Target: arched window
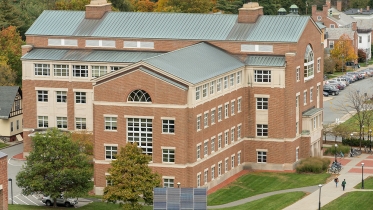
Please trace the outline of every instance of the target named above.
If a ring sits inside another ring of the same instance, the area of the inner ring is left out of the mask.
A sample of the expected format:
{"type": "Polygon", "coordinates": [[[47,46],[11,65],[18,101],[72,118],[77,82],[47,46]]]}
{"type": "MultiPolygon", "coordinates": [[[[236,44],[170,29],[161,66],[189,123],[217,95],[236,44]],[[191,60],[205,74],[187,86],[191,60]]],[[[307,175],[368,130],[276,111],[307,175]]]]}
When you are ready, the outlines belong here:
{"type": "Polygon", "coordinates": [[[129,94],[127,101],[140,102],[152,102],[152,101],[149,94],[146,92],[142,90],[138,90],[140,89],[136,90],[135,90],[129,94]]]}
{"type": "Polygon", "coordinates": [[[304,80],[306,80],[310,79],[314,77],[314,55],[312,49],[310,45],[307,45],[304,57],[304,80]]]}

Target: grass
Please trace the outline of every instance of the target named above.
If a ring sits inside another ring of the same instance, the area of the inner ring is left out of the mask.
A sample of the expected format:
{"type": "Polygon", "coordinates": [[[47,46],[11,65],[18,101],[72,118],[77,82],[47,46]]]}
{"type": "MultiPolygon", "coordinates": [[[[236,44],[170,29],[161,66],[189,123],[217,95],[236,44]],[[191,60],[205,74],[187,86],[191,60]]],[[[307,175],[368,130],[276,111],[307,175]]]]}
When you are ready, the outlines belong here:
{"type": "Polygon", "coordinates": [[[331,73],[333,74],[328,73],[325,75],[329,78],[327,79],[330,79],[342,76],[342,75],[346,74],[345,70],[344,72],[337,72],[331,73]]]}
{"type": "MultiPolygon", "coordinates": [[[[357,119],[358,116],[354,117],[356,114],[343,123],[342,124],[349,128],[350,132],[351,131],[359,132],[359,121],[357,119]]],[[[365,128],[369,128],[369,125],[368,124],[364,124],[364,126],[365,128]]],[[[366,133],[367,133],[369,129],[365,129],[364,131],[366,133]]]]}
{"type": "MultiPolygon", "coordinates": [[[[373,189],[373,176],[370,176],[364,180],[364,189],[373,189]]],[[[361,182],[354,187],[356,189],[361,189],[361,182]]]]}
{"type": "MultiPolygon", "coordinates": [[[[107,209],[114,210],[122,210],[123,208],[119,206],[119,204],[106,203],[102,202],[94,202],[78,208],[80,210],[93,210],[91,209],[98,210],[109,210],[107,209]]],[[[55,209],[55,208],[48,206],[39,206],[21,205],[9,205],[8,209],[11,210],[38,210],[49,209],[47,210],[55,209]]],[[[153,206],[145,206],[141,209],[144,210],[152,210],[153,208],[153,206]]],[[[63,207],[59,208],[56,209],[74,209],[72,208],[66,208],[63,207]]]]}
{"type": "Polygon", "coordinates": [[[7,144],[3,143],[0,142],[0,148],[5,148],[3,147],[9,146],[7,144]]]}
{"type": "Polygon", "coordinates": [[[307,194],[303,192],[289,192],[291,193],[286,193],[274,195],[257,200],[241,205],[233,207],[227,208],[222,209],[224,210],[245,210],[249,209],[262,210],[280,210],[294,203],[302,198],[307,194]]]}
{"type": "MultiPolygon", "coordinates": [[[[371,191],[354,191],[356,192],[351,192],[347,193],[336,199],[331,202],[323,207],[322,210],[337,210],[335,209],[342,210],[349,210],[353,209],[364,210],[372,210],[372,204],[371,200],[373,196],[373,192],[371,191]]],[[[322,198],[321,201],[322,203],[322,198]]]]}
{"type": "Polygon", "coordinates": [[[226,187],[219,190],[213,193],[208,196],[208,205],[219,205],[231,202],[267,192],[296,188],[315,185],[322,184],[326,182],[326,180],[332,175],[327,173],[319,174],[308,174],[286,173],[255,172],[244,175],[226,187]]]}

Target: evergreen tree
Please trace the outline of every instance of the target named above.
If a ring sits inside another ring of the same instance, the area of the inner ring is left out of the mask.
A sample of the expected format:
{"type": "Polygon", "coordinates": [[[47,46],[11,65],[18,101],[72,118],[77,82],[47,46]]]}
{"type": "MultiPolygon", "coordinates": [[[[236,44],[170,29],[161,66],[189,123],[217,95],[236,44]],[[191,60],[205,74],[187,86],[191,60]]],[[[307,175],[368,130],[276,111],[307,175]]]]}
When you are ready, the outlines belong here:
{"type": "Polygon", "coordinates": [[[19,11],[8,1],[10,0],[1,0],[0,3],[0,31],[3,27],[4,28],[11,26],[20,27],[23,23],[20,16],[21,16],[19,11]]]}

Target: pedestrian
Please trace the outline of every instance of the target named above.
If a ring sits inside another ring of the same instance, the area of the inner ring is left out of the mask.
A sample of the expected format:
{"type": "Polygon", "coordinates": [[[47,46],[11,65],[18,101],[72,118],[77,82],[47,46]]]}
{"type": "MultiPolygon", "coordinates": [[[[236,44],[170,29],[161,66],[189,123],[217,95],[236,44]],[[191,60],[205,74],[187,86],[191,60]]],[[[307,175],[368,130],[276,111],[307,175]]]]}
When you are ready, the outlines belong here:
{"type": "Polygon", "coordinates": [[[336,185],[336,187],[337,187],[339,180],[337,176],[334,180],[334,181],[336,185]]]}
{"type": "Polygon", "coordinates": [[[342,185],[343,191],[344,191],[346,183],[345,179],[344,179],[341,185],[342,185]]]}

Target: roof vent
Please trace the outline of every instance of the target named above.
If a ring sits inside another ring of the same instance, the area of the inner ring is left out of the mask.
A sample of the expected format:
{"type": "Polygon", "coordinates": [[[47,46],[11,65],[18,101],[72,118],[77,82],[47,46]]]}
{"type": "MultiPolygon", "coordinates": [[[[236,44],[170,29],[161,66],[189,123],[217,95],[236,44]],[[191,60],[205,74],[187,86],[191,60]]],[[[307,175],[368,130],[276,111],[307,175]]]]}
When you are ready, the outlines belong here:
{"type": "Polygon", "coordinates": [[[278,11],[278,15],[286,15],[286,11],[287,12],[284,8],[280,8],[278,11]]]}
{"type": "Polygon", "coordinates": [[[293,14],[298,14],[298,7],[294,4],[290,6],[290,13],[293,14]]]}

